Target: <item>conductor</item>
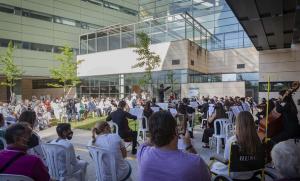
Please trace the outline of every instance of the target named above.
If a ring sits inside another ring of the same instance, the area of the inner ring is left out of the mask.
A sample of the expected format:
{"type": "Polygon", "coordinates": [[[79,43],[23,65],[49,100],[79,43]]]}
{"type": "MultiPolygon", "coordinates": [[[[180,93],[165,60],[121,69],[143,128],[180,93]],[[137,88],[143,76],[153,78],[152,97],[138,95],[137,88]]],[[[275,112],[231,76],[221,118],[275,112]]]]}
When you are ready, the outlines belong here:
{"type": "Polygon", "coordinates": [[[159,93],[159,102],[164,102],[164,92],[168,90],[170,88],[172,87],[170,86],[166,87],[165,89],[163,84],[160,84],[159,93]]]}

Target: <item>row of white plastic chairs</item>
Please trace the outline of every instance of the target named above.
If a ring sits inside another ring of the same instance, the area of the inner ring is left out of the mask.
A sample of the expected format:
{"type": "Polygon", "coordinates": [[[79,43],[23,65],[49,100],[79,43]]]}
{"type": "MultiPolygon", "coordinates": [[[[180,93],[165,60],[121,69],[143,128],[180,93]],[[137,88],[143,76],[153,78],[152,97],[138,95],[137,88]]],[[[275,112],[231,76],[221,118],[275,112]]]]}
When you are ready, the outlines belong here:
{"type": "MultiPolygon", "coordinates": [[[[46,158],[46,162],[51,178],[57,180],[62,181],[74,178],[79,178],[81,172],[80,170],[74,173],[71,172],[71,166],[70,153],[66,151],[64,147],[60,145],[52,144],[48,144],[46,143],[41,145],[46,158]],[[62,166],[59,161],[57,153],[60,152],[66,154],[64,158],[66,158],[65,165],[66,174],[63,177],[60,173],[62,166]]],[[[95,167],[97,181],[106,180],[117,181],[116,170],[115,166],[116,162],[114,154],[111,152],[97,147],[91,146],[87,146],[87,150],[88,149],[95,167]],[[107,175],[107,170],[109,170],[111,174],[107,175]],[[108,162],[103,160],[108,158],[108,162]],[[104,165],[108,163],[110,165],[104,165]]],[[[32,181],[34,180],[26,176],[21,175],[5,174],[0,174],[0,181],[32,181]]],[[[4,142],[5,144],[5,140],[0,140],[4,142]]]]}

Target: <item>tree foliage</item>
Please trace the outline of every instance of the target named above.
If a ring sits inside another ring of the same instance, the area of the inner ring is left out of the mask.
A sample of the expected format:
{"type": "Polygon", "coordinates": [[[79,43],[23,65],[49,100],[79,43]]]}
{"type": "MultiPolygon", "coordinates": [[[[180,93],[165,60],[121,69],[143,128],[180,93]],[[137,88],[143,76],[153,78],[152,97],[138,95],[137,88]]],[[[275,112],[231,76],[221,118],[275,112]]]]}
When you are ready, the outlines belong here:
{"type": "Polygon", "coordinates": [[[132,68],[144,68],[145,72],[144,80],[140,81],[144,84],[148,84],[153,82],[151,82],[152,78],[152,71],[156,68],[160,66],[161,61],[160,57],[150,50],[150,46],[151,42],[150,39],[146,33],[142,32],[136,34],[139,42],[135,47],[136,49],[133,50],[134,52],[138,54],[137,63],[132,66],[132,68]]]}
{"type": "MultiPolygon", "coordinates": [[[[2,84],[0,85],[9,87],[11,96],[13,95],[13,88],[16,84],[16,82],[14,81],[21,79],[23,74],[23,71],[15,64],[13,56],[14,50],[14,46],[11,40],[8,45],[8,47],[5,54],[0,56],[0,62],[2,65],[2,71],[1,71],[4,75],[6,79],[6,80],[0,83],[2,84]]],[[[13,97],[9,98],[11,99],[13,97]]]]}
{"type": "Polygon", "coordinates": [[[58,83],[50,84],[47,85],[58,88],[63,88],[64,90],[64,97],[66,97],[69,93],[72,87],[75,87],[78,83],[79,85],[80,81],[79,77],[77,77],[77,71],[78,65],[84,60],[75,61],[74,59],[74,55],[73,51],[70,47],[66,46],[65,46],[60,49],[61,50],[61,54],[57,55],[54,59],[61,64],[57,67],[50,69],[51,76],[50,77],[58,81],[58,83]]]}

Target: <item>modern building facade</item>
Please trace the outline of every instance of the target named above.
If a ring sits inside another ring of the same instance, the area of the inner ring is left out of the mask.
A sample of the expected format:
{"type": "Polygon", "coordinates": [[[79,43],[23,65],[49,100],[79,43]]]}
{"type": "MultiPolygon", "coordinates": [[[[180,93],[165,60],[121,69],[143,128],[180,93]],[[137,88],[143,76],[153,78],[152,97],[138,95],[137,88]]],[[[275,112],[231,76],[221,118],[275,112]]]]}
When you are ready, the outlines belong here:
{"type": "Polygon", "coordinates": [[[101,96],[119,96],[128,95],[138,86],[138,82],[143,76],[143,69],[132,69],[131,67],[136,61],[137,56],[133,53],[133,49],[128,45],[134,45],[137,41],[135,34],[138,32],[143,32],[147,33],[151,40],[151,48],[162,58],[162,66],[154,71],[152,85],[154,94],[160,84],[170,85],[177,94],[182,97],[191,96],[192,92],[196,91],[198,95],[214,95],[223,96],[227,95],[252,96],[257,98],[258,92],[258,54],[247,35],[235,17],[225,1],[214,0],[204,1],[197,1],[193,0],[187,1],[142,1],[140,3],[140,21],[137,23],[120,26],[109,27],[92,32],[80,36],[80,55],[76,58],[87,60],[79,67],[78,74],[83,80],[77,91],[78,95],[82,96],[86,95],[101,96]],[[117,81],[111,82],[103,82],[101,85],[101,79],[111,80],[113,76],[117,81]],[[213,86],[219,89],[218,91],[208,91],[209,86],[213,86]],[[234,85],[238,85],[230,92],[225,90],[234,85]],[[94,41],[94,37],[98,37],[97,42],[94,41]],[[89,47],[90,43],[95,47],[89,47]],[[239,85],[242,80],[243,86],[239,85]]]}
{"type": "MultiPolygon", "coordinates": [[[[81,34],[107,26],[115,24],[126,24],[134,22],[138,20],[138,0],[0,0],[0,52],[2,55],[5,51],[9,41],[12,40],[16,49],[14,56],[16,62],[24,72],[23,79],[16,84],[15,91],[17,95],[22,95],[22,98],[31,98],[32,95],[40,96],[41,95],[61,96],[62,91],[59,89],[54,89],[47,86],[48,82],[54,81],[49,78],[51,68],[57,66],[57,62],[53,59],[59,52],[59,48],[65,45],[70,46],[78,55],[79,45],[78,37],[81,34]]],[[[7,92],[5,87],[1,87],[0,101],[7,101],[7,92]]],[[[0,79],[3,80],[2,74],[0,71],[0,79]]]]}

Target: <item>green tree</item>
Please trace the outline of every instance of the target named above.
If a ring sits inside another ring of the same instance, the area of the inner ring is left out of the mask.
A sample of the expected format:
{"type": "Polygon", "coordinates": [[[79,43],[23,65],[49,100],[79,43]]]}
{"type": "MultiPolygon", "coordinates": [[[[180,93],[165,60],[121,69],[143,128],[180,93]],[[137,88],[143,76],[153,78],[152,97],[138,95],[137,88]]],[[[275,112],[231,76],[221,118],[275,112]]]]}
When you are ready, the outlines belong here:
{"type": "Polygon", "coordinates": [[[76,85],[80,83],[80,80],[78,76],[77,78],[77,71],[78,65],[84,60],[75,61],[74,59],[74,55],[73,51],[70,47],[66,46],[65,46],[60,49],[61,50],[61,54],[57,55],[55,58],[56,61],[60,63],[61,64],[57,67],[50,69],[51,76],[50,77],[58,81],[58,83],[52,83],[47,85],[58,88],[63,88],[64,96],[64,98],[67,98],[72,88],[76,86],[76,85]]]}
{"type": "Polygon", "coordinates": [[[175,74],[173,70],[169,70],[167,73],[167,77],[168,81],[171,85],[171,89],[173,92],[174,85],[175,83],[176,85],[177,81],[174,76],[175,76],[175,74]]]}
{"type": "Polygon", "coordinates": [[[13,56],[14,50],[14,46],[12,42],[13,41],[10,41],[7,49],[5,55],[1,55],[0,58],[0,62],[2,65],[2,72],[4,75],[6,79],[5,81],[1,82],[1,85],[4,86],[8,87],[10,91],[10,102],[12,101],[13,95],[13,88],[16,84],[16,80],[20,80],[22,77],[23,71],[15,64],[13,56]]]}
{"type": "Polygon", "coordinates": [[[145,72],[145,76],[144,74],[143,79],[138,82],[143,85],[151,84],[150,90],[152,91],[152,71],[156,68],[160,66],[161,60],[158,54],[157,56],[156,53],[151,51],[150,48],[151,41],[149,37],[146,33],[142,32],[136,34],[137,36],[138,42],[133,51],[138,54],[137,63],[132,66],[132,68],[144,68],[145,72]]]}

